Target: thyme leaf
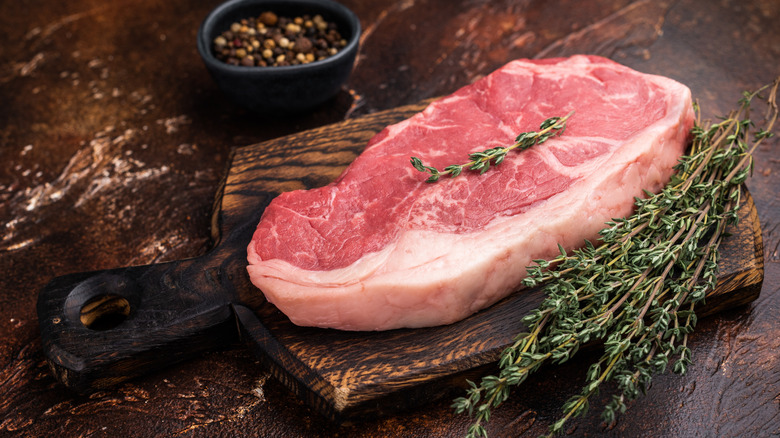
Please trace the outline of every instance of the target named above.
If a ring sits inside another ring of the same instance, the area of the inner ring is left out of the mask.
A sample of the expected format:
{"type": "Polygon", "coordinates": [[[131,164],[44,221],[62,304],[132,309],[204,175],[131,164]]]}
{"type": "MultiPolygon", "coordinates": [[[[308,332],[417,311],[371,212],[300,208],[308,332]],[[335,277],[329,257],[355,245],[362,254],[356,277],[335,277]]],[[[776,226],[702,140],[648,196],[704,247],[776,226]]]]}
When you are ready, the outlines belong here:
{"type": "Polygon", "coordinates": [[[692,362],[687,338],[696,325],[696,307],[716,285],[718,249],[727,225],[736,223],[742,199],[742,184],[753,169],[753,151],[771,135],[778,116],[777,95],[779,78],[756,92],[744,94],[737,109],[716,123],[704,126],[698,117],[692,131],[693,140],[689,154],[681,157],[671,180],[661,192],[636,199],[635,214],[623,219],[614,219],[601,231],[598,244],[587,243],[584,248],[567,253],[561,247],[561,254],[551,260],[537,260],[528,270],[525,286],[543,285],[546,297],[539,307],[522,319],[529,331],[519,335],[499,358],[499,375],[483,377],[479,383],[470,382],[465,395],[455,399],[452,405],[456,413],[466,413],[474,419],[467,431],[468,438],[487,437],[486,427],[492,410],[509,397],[511,387],[521,384],[531,373],[550,363],[561,363],[572,357],[582,345],[594,341],[603,342],[603,355],[588,368],[584,387],[564,404],[562,417],[550,426],[549,435],[561,432],[568,420],[587,413],[590,398],[608,381],[616,382],[618,392],[604,408],[602,418],[609,425],[627,409],[625,404],[645,393],[654,374],[665,372],[671,362],[672,372],[684,374],[692,362]],[[749,116],[754,100],[765,100],[767,110],[763,128],[756,127],[749,116]]]}
{"type": "Polygon", "coordinates": [[[449,175],[454,178],[460,175],[465,170],[477,171],[483,175],[491,166],[496,166],[503,162],[509,152],[515,149],[524,150],[534,145],[541,144],[550,138],[564,133],[567,120],[573,115],[573,111],[562,117],[552,117],[545,120],[540,124],[540,130],[535,132],[525,132],[518,135],[515,139],[515,143],[506,147],[495,147],[479,152],[473,152],[468,155],[469,161],[465,163],[449,165],[440,170],[432,166],[425,165],[419,157],[410,157],[410,164],[418,171],[430,174],[426,182],[432,183],[438,181],[441,176],[449,175]]]}

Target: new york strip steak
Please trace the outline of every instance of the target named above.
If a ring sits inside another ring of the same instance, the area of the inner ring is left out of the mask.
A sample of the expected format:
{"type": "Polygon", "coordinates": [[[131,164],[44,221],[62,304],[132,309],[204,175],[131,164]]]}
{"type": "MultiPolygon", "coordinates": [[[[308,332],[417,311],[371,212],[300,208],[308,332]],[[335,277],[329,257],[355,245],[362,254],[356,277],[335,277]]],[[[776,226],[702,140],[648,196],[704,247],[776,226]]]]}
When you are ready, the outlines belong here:
{"type": "Polygon", "coordinates": [[[373,330],[440,325],[458,321],[518,290],[533,259],[548,259],[558,254],[558,243],[568,250],[582,246],[585,239],[595,240],[606,221],[632,213],[634,197],[642,196],[642,190],[658,191],[666,184],[686,144],[694,116],[689,88],[668,78],[643,74],[606,59],[592,56],[576,56],[564,59],[514,61],[469,86],[435,102],[424,111],[377,134],[362,153],[333,183],[321,188],[280,194],[265,210],[248,248],[248,272],[252,282],[295,324],[350,330],[373,330]],[[522,152],[512,151],[501,164],[481,175],[468,171],[455,178],[443,177],[438,183],[425,183],[427,176],[409,165],[411,155],[439,169],[468,161],[468,153],[511,144],[520,132],[537,131],[542,121],[574,110],[564,133],[522,152]]]}

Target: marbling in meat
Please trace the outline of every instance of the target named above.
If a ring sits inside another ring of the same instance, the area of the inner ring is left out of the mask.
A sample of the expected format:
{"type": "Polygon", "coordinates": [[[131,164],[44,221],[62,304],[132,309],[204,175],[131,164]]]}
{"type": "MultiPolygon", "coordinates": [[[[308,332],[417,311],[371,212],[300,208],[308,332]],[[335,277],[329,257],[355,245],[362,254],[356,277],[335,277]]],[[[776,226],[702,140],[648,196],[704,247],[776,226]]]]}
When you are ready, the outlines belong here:
{"type": "Polygon", "coordinates": [[[609,60],[592,56],[576,56],[564,59],[514,61],[478,81],[430,105],[426,110],[375,135],[361,155],[332,184],[316,189],[283,193],[267,207],[248,248],[248,271],[252,281],[294,324],[352,330],[379,330],[447,324],[469,316],[517,290],[533,259],[546,259],[558,254],[558,243],[570,250],[595,237],[606,221],[631,214],[634,196],[642,196],[642,190],[659,191],[670,177],[679,155],[684,151],[694,116],[689,88],[666,77],[643,74],[609,60]],[[541,121],[573,111],[564,134],[520,153],[511,152],[503,163],[482,175],[472,172],[431,184],[408,163],[411,155],[439,168],[464,162],[470,152],[511,144],[518,133],[538,130],[541,121]]]}

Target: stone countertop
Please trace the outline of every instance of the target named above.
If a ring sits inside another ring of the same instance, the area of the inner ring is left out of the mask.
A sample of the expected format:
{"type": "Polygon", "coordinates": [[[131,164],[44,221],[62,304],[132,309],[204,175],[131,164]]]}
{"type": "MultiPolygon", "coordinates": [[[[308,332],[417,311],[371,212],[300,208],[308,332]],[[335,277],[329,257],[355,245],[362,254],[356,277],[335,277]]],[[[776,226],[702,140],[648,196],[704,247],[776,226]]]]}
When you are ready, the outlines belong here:
{"type": "MultiPolygon", "coordinates": [[[[204,253],[210,245],[209,223],[212,203],[232,148],[449,93],[515,58],[565,56],[577,53],[600,54],[644,72],[666,75],[690,86],[707,119],[734,108],[743,91],[757,89],[780,73],[780,4],[775,0],[709,2],[705,0],[655,1],[486,1],[412,0],[342,1],[356,12],[364,26],[360,51],[352,77],[335,99],[306,115],[273,120],[248,113],[225,100],[208,75],[195,49],[196,28],[218,1],[80,0],[65,2],[32,0],[0,2],[0,226],[0,397],[0,436],[238,436],[455,437],[463,435],[469,419],[452,414],[449,400],[436,401],[414,412],[335,426],[307,408],[274,379],[244,347],[232,345],[174,367],[89,395],[75,395],[54,380],[42,356],[35,307],[38,292],[54,275],[182,259],[204,253]]],[[[756,302],[700,321],[691,341],[694,364],[684,377],[668,374],[656,377],[649,391],[611,429],[601,423],[599,406],[609,399],[607,390],[594,402],[589,417],[571,422],[568,432],[575,436],[771,436],[780,434],[780,253],[780,145],[774,139],[757,150],[755,170],[748,184],[756,203],[764,237],[765,282],[756,302]]],[[[547,369],[530,379],[493,417],[487,428],[491,437],[540,435],[559,416],[561,404],[583,383],[589,352],[564,365],[547,369]]]]}

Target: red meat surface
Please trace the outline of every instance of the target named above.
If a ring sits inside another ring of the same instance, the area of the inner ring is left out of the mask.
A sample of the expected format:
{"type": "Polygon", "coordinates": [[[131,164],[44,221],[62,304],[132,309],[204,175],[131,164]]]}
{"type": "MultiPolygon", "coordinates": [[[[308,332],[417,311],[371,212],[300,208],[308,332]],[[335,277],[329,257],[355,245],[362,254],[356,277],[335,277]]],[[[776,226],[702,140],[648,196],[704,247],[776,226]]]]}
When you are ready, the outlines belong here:
{"type": "Polygon", "coordinates": [[[462,319],[517,290],[531,260],[554,257],[560,244],[569,250],[595,238],[606,221],[631,214],[634,196],[642,196],[642,189],[657,191],[667,182],[678,157],[683,152],[694,117],[689,88],[668,78],[640,73],[609,60],[592,56],[576,56],[564,59],[514,61],[482,79],[430,105],[426,110],[375,135],[361,155],[332,184],[316,189],[284,193],[269,203],[248,248],[249,274],[253,283],[296,324],[354,330],[377,330],[445,324],[462,319]],[[537,130],[546,118],[565,115],[574,110],[563,135],[521,152],[511,151],[504,162],[482,175],[467,171],[457,178],[445,177],[433,185],[408,163],[412,155],[437,168],[468,161],[468,153],[512,144],[518,133],[537,130]]]}

